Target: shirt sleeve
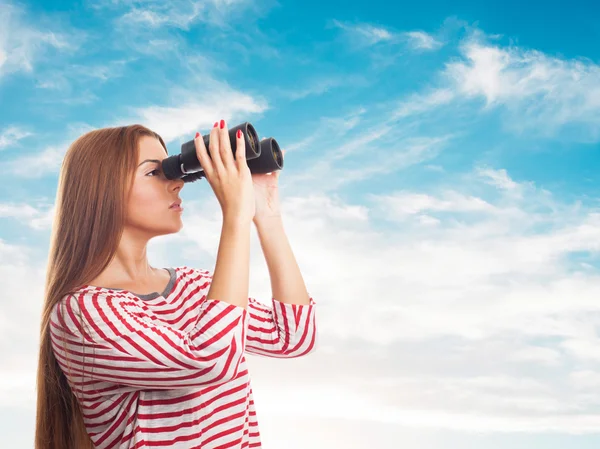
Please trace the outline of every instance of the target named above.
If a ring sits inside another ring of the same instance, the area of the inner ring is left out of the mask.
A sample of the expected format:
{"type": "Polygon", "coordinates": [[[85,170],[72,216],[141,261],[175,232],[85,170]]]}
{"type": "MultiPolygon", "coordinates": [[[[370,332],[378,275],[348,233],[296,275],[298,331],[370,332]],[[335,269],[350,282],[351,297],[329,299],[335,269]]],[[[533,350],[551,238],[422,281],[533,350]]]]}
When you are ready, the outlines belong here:
{"type": "Polygon", "coordinates": [[[210,299],[201,303],[197,323],[188,333],[173,328],[161,321],[148,309],[134,300],[123,296],[88,292],[77,296],[69,295],[56,305],[52,312],[50,330],[53,350],[62,369],[73,382],[83,384],[88,380],[104,381],[146,389],[168,389],[215,385],[235,378],[243,356],[248,315],[248,309],[219,300],[210,299]]]}
{"type": "MultiPolygon", "coordinates": [[[[248,315],[248,324],[244,349],[246,353],[277,358],[288,358],[299,357],[315,351],[318,342],[317,337],[315,309],[316,303],[311,296],[308,305],[290,304],[284,303],[274,298],[271,299],[271,307],[249,296],[247,309],[248,315]]],[[[205,270],[196,270],[200,277],[209,279],[204,288],[209,288],[213,272],[205,270]]]]}
{"type": "Polygon", "coordinates": [[[252,354],[278,358],[290,358],[299,357],[313,352],[317,345],[317,336],[315,310],[316,303],[311,296],[309,303],[305,305],[284,303],[272,297],[272,307],[270,307],[250,297],[248,303],[249,320],[246,338],[245,351],[252,354]]]}

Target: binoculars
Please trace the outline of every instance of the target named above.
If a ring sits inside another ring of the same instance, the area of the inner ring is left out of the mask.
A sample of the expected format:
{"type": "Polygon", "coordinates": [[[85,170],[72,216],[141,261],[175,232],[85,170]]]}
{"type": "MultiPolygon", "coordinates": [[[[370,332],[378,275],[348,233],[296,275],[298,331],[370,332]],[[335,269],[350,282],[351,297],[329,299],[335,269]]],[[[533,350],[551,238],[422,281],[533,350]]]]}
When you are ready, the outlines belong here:
{"type": "MultiPolygon", "coordinates": [[[[283,157],[280,147],[274,138],[266,138],[260,141],[255,129],[248,121],[227,130],[232,148],[234,159],[237,145],[236,132],[241,129],[245,144],[247,164],[251,173],[258,173],[263,174],[283,169],[283,157]]],[[[194,139],[182,144],[180,153],[165,158],[162,162],[162,171],[167,179],[181,179],[185,182],[192,182],[205,177],[205,173],[197,157],[194,139]]],[[[209,134],[202,136],[205,146],[210,158],[209,134]]]]}

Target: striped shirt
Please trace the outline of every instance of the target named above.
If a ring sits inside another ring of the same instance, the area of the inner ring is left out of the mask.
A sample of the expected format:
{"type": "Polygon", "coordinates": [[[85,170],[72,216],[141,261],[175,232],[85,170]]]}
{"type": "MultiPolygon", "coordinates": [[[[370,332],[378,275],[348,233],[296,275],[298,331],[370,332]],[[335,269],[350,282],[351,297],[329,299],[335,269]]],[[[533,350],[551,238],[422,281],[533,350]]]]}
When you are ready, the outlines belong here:
{"type": "Polygon", "coordinates": [[[85,285],[73,294],[65,296],[52,310],[50,331],[53,351],[81,407],[87,431],[97,449],[114,448],[124,449],[155,447],[212,449],[262,447],[245,353],[281,358],[299,357],[315,351],[316,345],[315,302],[311,296],[309,305],[287,304],[272,298],[272,308],[250,297],[246,308],[206,297],[213,275],[209,271],[181,266],[171,270],[173,283],[170,291],[145,299],[129,291],[85,285]]]}

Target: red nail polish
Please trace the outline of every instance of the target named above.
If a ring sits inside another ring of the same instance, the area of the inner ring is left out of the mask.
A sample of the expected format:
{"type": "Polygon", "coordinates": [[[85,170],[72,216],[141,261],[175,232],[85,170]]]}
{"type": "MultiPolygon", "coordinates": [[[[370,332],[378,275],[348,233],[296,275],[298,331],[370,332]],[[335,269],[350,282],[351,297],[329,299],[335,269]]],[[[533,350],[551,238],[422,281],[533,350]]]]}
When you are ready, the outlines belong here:
{"type": "Polygon", "coordinates": [[[195,138],[198,138],[200,134],[199,133],[198,131],[195,136],[195,138]]]}
{"type": "Polygon", "coordinates": [[[224,120],[222,119],[220,123],[220,128],[222,129],[224,128],[224,124],[225,124],[224,120]]]}
{"type": "Polygon", "coordinates": [[[215,129],[218,125],[218,122],[215,122],[214,125],[215,129]]]}
{"type": "Polygon", "coordinates": [[[243,131],[239,130],[237,132],[237,137],[240,138],[241,138],[242,134],[242,132],[243,131]]]}

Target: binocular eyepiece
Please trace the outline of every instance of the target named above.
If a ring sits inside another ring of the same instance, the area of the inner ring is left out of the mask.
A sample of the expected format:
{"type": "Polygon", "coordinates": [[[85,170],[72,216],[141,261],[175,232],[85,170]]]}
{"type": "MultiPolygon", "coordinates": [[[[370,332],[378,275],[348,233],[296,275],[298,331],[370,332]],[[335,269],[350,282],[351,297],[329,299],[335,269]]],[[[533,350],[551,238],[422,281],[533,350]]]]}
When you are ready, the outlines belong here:
{"type": "MultiPolygon", "coordinates": [[[[283,169],[283,157],[280,147],[274,138],[266,138],[260,141],[255,128],[247,121],[228,130],[231,147],[235,159],[237,143],[236,132],[241,129],[245,144],[247,164],[251,172],[263,174],[283,169]]],[[[180,153],[165,158],[162,162],[162,170],[167,179],[183,179],[185,183],[192,182],[205,177],[205,173],[197,157],[194,139],[182,144],[180,153]]],[[[205,134],[203,140],[210,158],[209,134],[205,134]]]]}

